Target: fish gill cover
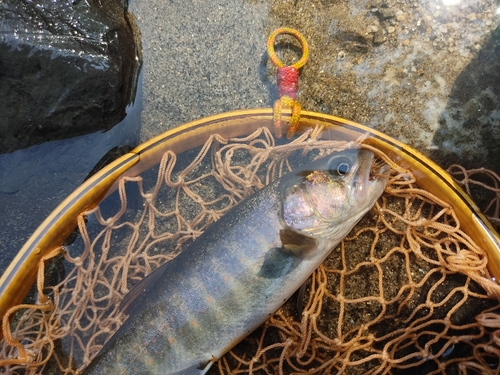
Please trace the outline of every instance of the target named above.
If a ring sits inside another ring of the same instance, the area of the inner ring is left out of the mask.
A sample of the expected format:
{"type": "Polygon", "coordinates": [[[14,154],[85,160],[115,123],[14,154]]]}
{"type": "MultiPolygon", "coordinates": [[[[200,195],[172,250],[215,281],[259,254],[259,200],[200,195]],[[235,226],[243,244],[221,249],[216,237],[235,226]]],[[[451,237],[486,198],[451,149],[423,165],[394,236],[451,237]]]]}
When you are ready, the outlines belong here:
{"type": "MultiPolygon", "coordinates": [[[[407,373],[493,373],[499,370],[498,326],[500,322],[500,286],[488,275],[486,253],[463,232],[452,207],[416,185],[414,176],[379,151],[365,144],[320,140],[321,129],[308,131],[289,144],[277,144],[268,129],[260,129],[247,138],[226,139],[214,134],[201,149],[179,157],[171,152],[165,153],[160,164],[136,177],[123,177],[118,190],[93,209],[81,214],[78,221],[79,235],[48,268],[62,267],[63,279],[55,282],[41,271],[38,286],[39,303],[20,305],[8,312],[13,318],[9,328],[8,317],[4,319],[4,338],[0,345],[0,374],[54,373],[75,374],[84,369],[121,323],[119,302],[135,283],[177,254],[209,225],[250,194],[290,170],[325,153],[352,147],[368,148],[391,167],[390,179],[385,192],[373,209],[315,272],[309,282],[302,311],[298,311],[294,301],[289,301],[262,326],[214,365],[210,373],[252,374],[407,373]]],[[[450,172],[465,184],[469,193],[481,196],[486,212],[499,222],[498,176],[484,171],[468,171],[454,165],[450,172]]]]}

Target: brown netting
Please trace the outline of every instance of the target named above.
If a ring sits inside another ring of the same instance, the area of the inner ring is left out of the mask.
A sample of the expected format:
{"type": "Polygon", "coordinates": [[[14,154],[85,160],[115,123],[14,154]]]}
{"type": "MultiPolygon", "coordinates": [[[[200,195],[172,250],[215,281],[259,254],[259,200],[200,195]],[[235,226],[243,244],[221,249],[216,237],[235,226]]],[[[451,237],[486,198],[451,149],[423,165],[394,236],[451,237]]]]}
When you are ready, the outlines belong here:
{"type": "MultiPolygon", "coordinates": [[[[327,374],[342,371],[349,374],[422,373],[498,373],[500,346],[500,286],[491,279],[486,267],[486,255],[462,230],[452,207],[417,186],[414,177],[379,151],[357,141],[350,143],[320,140],[321,128],[309,131],[291,143],[277,145],[271,133],[265,127],[245,138],[227,140],[214,134],[200,150],[188,152],[179,157],[170,152],[165,153],[159,165],[134,178],[122,178],[119,189],[94,209],[81,214],[78,219],[79,235],[73,243],[55,251],[46,258],[62,253],[54,258],[52,268],[64,267],[66,274],[62,281],[53,284],[40,266],[36,302],[15,307],[3,319],[4,337],[0,349],[0,372],[10,374],[55,373],[74,374],[83,369],[123,320],[118,311],[119,302],[133,284],[172,257],[235,204],[282,174],[329,151],[353,147],[369,148],[392,166],[391,178],[386,191],[372,210],[311,277],[302,309],[295,306],[296,299],[292,298],[258,330],[219,361],[209,373],[254,374],[327,374]]],[[[451,166],[450,173],[464,184],[465,189],[484,204],[485,211],[493,223],[499,224],[499,176],[484,170],[467,171],[458,166],[451,166]]]]}

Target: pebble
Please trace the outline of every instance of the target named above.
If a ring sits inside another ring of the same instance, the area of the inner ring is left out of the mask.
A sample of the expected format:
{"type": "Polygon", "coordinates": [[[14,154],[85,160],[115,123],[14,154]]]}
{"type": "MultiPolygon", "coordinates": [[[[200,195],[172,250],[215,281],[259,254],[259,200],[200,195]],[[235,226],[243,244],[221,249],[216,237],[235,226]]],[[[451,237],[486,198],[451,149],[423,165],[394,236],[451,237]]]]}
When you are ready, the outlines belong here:
{"type": "Polygon", "coordinates": [[[373,43],[376,44],[380,44],[386,41],[386,36],[385,38],[383,31],[381,30],[379,30],[374,34],[373,39],[373,43]]]}
{"type": "Polygon", "coordinates": [[[442,33],[447,33],[448,31],[448,29],[446,25],[443,24],[438,27],[438,31],[442,33]]]}
{"type": "Polygon", "coordinates": [[[406,22],[406,18],[404,14],[400,14],[402,15],[397,15],[396,17],[396,21],[401,22],[406,22]]]}
{"type": "Polygon", "coordinates": [[[389,34],[394,33],[396,29],[394,28],[396,27],[391,26],[389,27],[388,27],[387,31],[389,34]]]}
{"type": "Polygon", "coordinates": [[[408,40],[410,39],[405,39],[402,43],[403,46],[408,46],[410,41],[408,40]]]}
{"type": "Polygon", "coordinates": [[[476,13],[471,13],[467,16],[468,20],[473,21],[477,19],[476,13]]]}
{"type": "Polygon", "coordinates": [[[378,9],[380,15],[383,19],[387,19],[395,17],[395,10],[391,8],[382,8],[378,9]]]}

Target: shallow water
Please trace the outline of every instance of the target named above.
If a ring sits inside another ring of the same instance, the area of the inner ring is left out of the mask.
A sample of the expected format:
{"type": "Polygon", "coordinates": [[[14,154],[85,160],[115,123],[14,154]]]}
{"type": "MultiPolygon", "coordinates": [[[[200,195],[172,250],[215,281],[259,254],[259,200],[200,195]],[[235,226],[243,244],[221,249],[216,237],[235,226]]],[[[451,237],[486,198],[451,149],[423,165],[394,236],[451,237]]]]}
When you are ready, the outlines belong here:
{"type": "MultiPolygon", "coordinates": [[[[291,26],[300,30],[310,43],[311,57],[301,73],[299,98],[304,109],[337,115],[373,127],[409,144],[446,166],[454,162],[497,169],[500,120],[500,52],[498,4],[493,1],[463,1],[448,5],[440,1],[379,1],[358,0],[345,3],[322,1],[278,1],[230,0],[213,2],[195,1],[131,0],[130,9],[136,16],[141,29],[144,52],[143,109],[140,142],[182,123],[209,115],[241,108],[270,107],[275,99],[275,70],[267,58],[264,45],[270,32],[279,26],[291,26]]],[[[112,131],[78,138],[60,143],[49,143],[0,157],[0,199],[5,210],[0,210],[0,253],[9,252],[9,257],[0,257],[0,272],[46,215],[80,183],[93,166],[112,145],[136,141],[127,135],[128,131],[115,127],[112,131]]],[[[295,49],[287,44],[281,52],[293,59],[295,49]]]]}
{"type": "Polygon", "coordinates": [[[314,0],[262,1],[222,0],[211,2],[198,0],[174,1],[145,0],[132,2],[130,8],[136,15],[142,32],[145,64],[143,129],[141,135],[142,141],[184,122],[212,114],[240,108],[267,107],[275,100],[275,69],[267,59],[264,43],[271,31],[280,26],[291,26],[301,31],[310,43],[311,55],[301,74],[299,98],[304,109],[337,115],[375,128],[411,145],[447,166],[450,160],[477,166],[492,167],[498,155],[497,145],[500,138],[500,49],[498,3],[490,0],[431,1],[427,0],[405,1],[362,0],[339,2],[314,0]]]}

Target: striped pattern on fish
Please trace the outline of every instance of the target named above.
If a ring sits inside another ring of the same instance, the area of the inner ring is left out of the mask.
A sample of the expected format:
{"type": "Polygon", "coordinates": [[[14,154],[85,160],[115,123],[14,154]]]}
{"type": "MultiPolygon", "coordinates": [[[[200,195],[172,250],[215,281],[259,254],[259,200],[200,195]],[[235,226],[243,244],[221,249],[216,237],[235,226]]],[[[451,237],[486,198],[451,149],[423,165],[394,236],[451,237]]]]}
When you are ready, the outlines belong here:
{"type": "Polygon", "coordinates": [[[84,374],[204,374],[214,362],[266,320],[296,291],[365,213],[371,208],[384,189],[387,179],[387,166],[378,166],[375,174],[371,173],[373,154],[366,150],[349,150],[336,153],[312,163],[267,186],[235,207],[209,228],[180,255],[160,267],[136,285],[123,302],[125,312],[131,315],[86,370],[84,374]]]}

